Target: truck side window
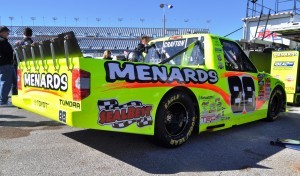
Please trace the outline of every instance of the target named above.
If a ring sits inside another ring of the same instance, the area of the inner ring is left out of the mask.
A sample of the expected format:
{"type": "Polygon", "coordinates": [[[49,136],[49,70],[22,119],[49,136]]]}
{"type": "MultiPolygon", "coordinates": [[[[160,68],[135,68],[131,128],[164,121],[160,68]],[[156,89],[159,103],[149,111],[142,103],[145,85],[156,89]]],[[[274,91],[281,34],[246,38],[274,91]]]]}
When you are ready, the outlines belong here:
{"type": "Polygon", "coordinates": [[[191,66],[204,65],[204,51],[200,49],[200,46],[196,45],[193,49],[191,55],[188,59],[188,63],[187,65],[191,66]]]}
{"type": "Polygon", "coordinates": [[[232,71],[251,72],[257,72],[257,70],[255,67],[246,55],[239,46],[235,43],[230,41],[224,40],[220,39],[222,40],[220,40],[223,46],[223,49],[225,61],[226,70],[228,71],[232,71]]]}

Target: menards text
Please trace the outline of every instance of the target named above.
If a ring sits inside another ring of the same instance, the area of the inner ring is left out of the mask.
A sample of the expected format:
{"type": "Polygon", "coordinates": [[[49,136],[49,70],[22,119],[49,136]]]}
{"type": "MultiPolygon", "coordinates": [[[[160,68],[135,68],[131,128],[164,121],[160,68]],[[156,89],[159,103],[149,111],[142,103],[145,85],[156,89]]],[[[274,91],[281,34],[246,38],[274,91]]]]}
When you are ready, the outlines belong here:
{"type": "Polygon", "coordinates": [[[56,73],[52,74],[48,73],[24,73],[24,86],[27,87],[35,87],[47,89],[56,90],[67,91],[68,87],[68,78],[66,74],[62,74],[60,75],[56,73]]]}
{"type": "Polygon", "coordinates": [[[147,65],[143,64],[123,63],[121,67],[120,63],[111,61],[112,62],[105,62],[106,78],[106,82],[114,82],[118,80],[124,80],[128,82],[142,82],[140,83],[149,82],[153,82],[170,83],[174,82],[183,83],[187,83],[191,82],[197,84],[202,84],[207,82],[211,84],[214,84],[218,82],[218,76],[216,70],[206,70],[198,68],[196,69],[187,68],[171,67],[169,69],[163,65],[147,65]]]}

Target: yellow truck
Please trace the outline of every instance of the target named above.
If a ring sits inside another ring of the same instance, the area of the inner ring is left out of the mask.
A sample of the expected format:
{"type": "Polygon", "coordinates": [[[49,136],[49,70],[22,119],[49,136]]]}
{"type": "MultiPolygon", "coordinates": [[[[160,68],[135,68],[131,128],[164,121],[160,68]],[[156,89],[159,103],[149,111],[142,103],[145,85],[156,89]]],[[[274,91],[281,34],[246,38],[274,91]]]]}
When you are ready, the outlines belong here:
{"type": "Polygon", "coordinates": [[[299,55],[299,51],[272,51],[271,75],[281,80],[285,83],[285,90],[287,94],[287,101],[288,103],[292,103],[298,105],[300,105],[300,74],[299,67],[300,69],[299,55]]]}
{"type": "Polygon", "coordinates": [[[153,135],[157,142],[168,147],[175,147],[184,143],[193,132],[215,131],[265,118],[270,121],[276,120],[280,111],[285,111],[286,105],[286,99],[285,86],[283,82],[265,73],[260,73],[248,58],[237,43],[229,39],[210,34],[194,34],[161,38],[152,40],[147,47],[148,51],[145,57],[137,62],[106,60],[83,57],[73,32],[61,34],[56,38],[31,45],[15,48],[19,61],[18,78],[18,95],[13,95],[12,100],[14,105],[62,123],[75,127],[149,135],[153,135]]]}

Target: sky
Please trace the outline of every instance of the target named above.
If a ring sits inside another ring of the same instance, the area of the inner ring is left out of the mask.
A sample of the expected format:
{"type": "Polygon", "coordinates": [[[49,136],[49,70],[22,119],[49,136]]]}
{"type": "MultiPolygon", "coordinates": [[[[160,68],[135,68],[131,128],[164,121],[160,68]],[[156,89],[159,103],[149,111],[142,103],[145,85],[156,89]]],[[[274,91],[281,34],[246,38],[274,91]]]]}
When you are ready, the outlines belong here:
{"type": "MultiPolygon", "coordinates": [[[[22,4],[23,1],[1,1],[0,24],[8,26],[27,26],[31,25],[40,26],[93,26],[116,27],[162,27],[162,18],[165,10],[166,20],[166,27],[179,28],[209,28],[211,33],[223,36],[243,26],[242,18],[246,17],[246,8],[247,0],[158,0],[152,0],[148,1],[142,0],[111,0],[107,1],[99,0],[38,0],[26,0],[26,4],[22,4]],[[164,8],[160,8],[161,3],[174,5],[172,9],[164,8]],[[80,18],[77,22],[73,18],[80,18]],[[13,17],[12,22],[8,17],[13,17]],[[34,16],[35,20],[30,19],[34,16]],[[98,22],[96,18],[100,19],[98,22]]],[[[242,30],[227,37],[234,39],[242,39],[242,30]]]]}

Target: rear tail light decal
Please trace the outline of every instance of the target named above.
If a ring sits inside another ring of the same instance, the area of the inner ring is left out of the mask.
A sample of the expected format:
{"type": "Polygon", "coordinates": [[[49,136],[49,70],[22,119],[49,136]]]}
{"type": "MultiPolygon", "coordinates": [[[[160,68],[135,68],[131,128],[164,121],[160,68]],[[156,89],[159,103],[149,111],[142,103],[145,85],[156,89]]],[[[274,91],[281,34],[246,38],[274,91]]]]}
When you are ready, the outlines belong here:
{"type": "Polygon", "coordinates": [[[18,90],[22,90],[22,72],[19,68],[17,71],[17,84],[18,90]]]}
{"type": "Polygon", "coordinates": [[[82,100],[90,95],[90,73],[86,71],[79,69],[74,69],[72,72],[72,85],[73,99],[74,101],[78,101],[82,100]]]}

